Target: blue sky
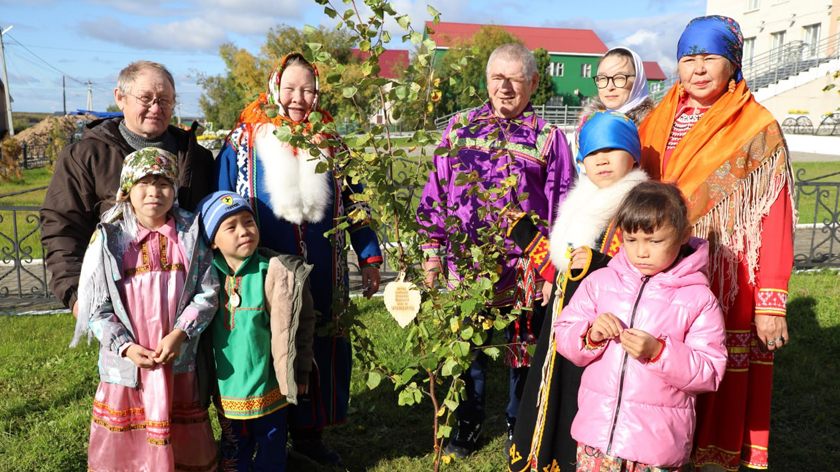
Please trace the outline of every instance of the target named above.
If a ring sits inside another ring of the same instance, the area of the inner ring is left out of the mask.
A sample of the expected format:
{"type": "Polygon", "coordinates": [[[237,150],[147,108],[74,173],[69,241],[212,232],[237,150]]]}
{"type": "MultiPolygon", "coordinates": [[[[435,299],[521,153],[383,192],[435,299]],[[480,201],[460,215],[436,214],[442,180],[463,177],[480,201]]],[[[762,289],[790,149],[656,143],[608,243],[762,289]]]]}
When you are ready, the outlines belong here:
{"type": "MultiPolygon", "coordinates": [[[[50,112],[62,109],[62,75],[67,74],[67,109],[72,110],[86,107],[88,81],[93,82],[93,109],[104,110],[112,101],[118,71],[133,60],[146,59],[163,63],[174,73],[183,116],[200,115],[198,104],[201,88],[194,83],[197,73],[212,75],[224,73],[224,65],[217,54],[219,45],[228,41],[257,55],[270,27],[281,24],[300,27],[304,25],[335,24],[313,0],[182,0],[175,2],[156,0],[0,0],[0,24],[3,29],[14,26],[3,36],[14,111],[50,112]]],[[[674,70],[676,42],[684,26],[691,18],[705,14],[705,1],[638,0],[555,1],[471,0],[393,0],[396,10],[410,15],[414,23],[430,19],[426,10],[427,3],[441,11],[441,21],[594,29],[608,46],[624,45],[633,48],[646,60],[657,60],[668,75],[674,70]]],[[[342,1],[332,0],[336,10],[343,11],[345,6],[342,1]]],[[[409,48],[393,42],[391,48],[409,48]]]]}

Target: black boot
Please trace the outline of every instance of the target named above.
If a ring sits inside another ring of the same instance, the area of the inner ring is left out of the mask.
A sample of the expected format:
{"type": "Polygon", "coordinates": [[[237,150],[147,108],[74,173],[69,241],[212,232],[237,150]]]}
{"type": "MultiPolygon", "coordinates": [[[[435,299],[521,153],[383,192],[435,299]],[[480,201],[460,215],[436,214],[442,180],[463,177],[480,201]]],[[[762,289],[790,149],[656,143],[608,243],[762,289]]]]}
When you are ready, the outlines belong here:
{"type": "Polygon", "coordinates": [[[482,424],[479,422],[473,422],[465,421],[458,421],[458,427],[454,437],[452,437],[444,450],[444,455],[453,455],[457,458],[464,459],[476,450],[476,446],[482,430],[482,424]]]}

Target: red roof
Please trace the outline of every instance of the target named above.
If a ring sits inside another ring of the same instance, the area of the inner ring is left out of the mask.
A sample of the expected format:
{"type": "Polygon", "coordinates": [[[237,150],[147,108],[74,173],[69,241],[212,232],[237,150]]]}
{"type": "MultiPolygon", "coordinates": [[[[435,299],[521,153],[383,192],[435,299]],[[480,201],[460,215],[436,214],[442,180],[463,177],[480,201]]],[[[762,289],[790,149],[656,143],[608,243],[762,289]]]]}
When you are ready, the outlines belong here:
{"type": "Polygon", "coordinates": [[[646,77],[649,80],[666,80],[667,77],[657,62],[653,61],[644,61],[643,65],[646,77]]]}
{"type": "MultiPolygon", "coordinates": [[[[596,55],[602,55],[608,51],[607,47],[596,34],[593,30],[583,29],[549,28],[496,25],[489,25],[500,27],[524,41],[524,46],[531,50],[542,47],[551,53],[566,53],[596,55]]],[[[436,25],[427,20],[426,26],[435,32],[430,36],[436,42],[438,47],[448,48],[454,45],[456,39],[467,40],[484,25],[480,24],[458,23],[441,22],[436,25]]]]}
{"type": "MultiPolygon", "coordinates": [[[[409,64],[409,50],[394,50],[387,50],[379,55],[380,77],[394,79],[398,78],[398,72],[407,68],[409,64]]],[[[367,52],[362,52],[357,48],[352,48],[351,51],[359,60],[364,61],[371,55],[367,52]]]]}

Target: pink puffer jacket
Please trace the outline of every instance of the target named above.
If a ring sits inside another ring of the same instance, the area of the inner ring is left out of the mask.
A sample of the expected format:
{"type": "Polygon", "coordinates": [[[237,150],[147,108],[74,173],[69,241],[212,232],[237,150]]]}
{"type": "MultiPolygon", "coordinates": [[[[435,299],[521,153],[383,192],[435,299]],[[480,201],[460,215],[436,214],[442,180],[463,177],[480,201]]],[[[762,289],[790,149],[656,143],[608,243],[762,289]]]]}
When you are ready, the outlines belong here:
{"type": "Polygon", "coordinates": [[[579,366],[586,366],[578,395],[579,409],[570,432],[576,441],[598,448],[607,455],[663,467],[681,466],[689,460],[695,426],[695,403],[697,394],[716,390],[725,372],[727,357],[723,316],[706,276],[708,261],[708,242],[692,237],[688,244],[695,250],[668,270],[649,277],[642,275],[628,260],[623,248],[607,267],[593,273],[585,279],[554,324],[558,352],[579,366]],[[584,336],[598,314],[611,312],[621,320],[624,327],[643,330],[666,343],[660,358],[655,362],[629,357],[617,337],[600,349],[588,350],[584,347],[584,336]]]}

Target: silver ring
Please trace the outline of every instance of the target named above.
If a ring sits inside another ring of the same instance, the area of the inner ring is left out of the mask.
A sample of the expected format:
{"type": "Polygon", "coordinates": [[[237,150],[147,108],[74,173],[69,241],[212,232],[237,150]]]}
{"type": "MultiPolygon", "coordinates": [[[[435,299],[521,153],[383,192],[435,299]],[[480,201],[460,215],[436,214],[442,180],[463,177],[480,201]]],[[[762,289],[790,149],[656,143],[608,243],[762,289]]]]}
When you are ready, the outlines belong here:
{"type": "Polygon", "coordinates": [[[769,346],[773,346],[775,345],[775,341],[773,340],[769,341],[768,340],[766,344],[769,346]]]}
{"type": "Polygon", "coordinates": [[[785,341],[784,337],[780,337],[776,339],[775,338],[774,342],[780,342],[784,343],[785,341]]]}

